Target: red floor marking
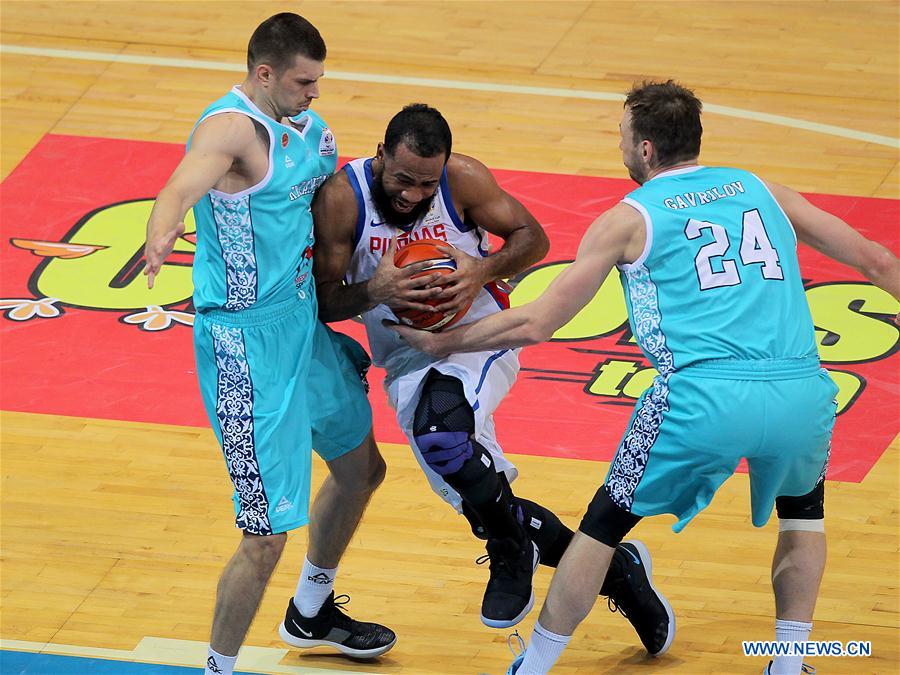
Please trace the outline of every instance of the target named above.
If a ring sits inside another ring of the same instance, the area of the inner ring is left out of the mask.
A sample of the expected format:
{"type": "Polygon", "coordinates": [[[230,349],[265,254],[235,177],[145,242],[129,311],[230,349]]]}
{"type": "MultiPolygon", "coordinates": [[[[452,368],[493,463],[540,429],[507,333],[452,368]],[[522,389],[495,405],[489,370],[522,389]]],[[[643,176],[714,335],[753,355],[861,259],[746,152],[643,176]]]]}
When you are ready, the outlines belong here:
{"type": "MultiPolygon", "coordinates": [[[[0,306],[2,388],[0,407],[9,410],[200,426],[207,425],[195,380],[190,331],[189,276],[193,242],[188,235],[152,293],[145,290],[139,253],[150,202],[183,153],[179,145],[47,135],[2,184],[0,306]]],[[[636,384],[624,380],[630,361],[647,366],[637,349],[623,338],[627,318],[610,303],[597,312],[593,323],[611,332],[600,338],[559,341],[527,349],[522,356],[523,373],[496,415],[500,439],[509,452],[524,454],[610,460],[632,409],[636,384]],[[594,392],[608,388],[609,396],[587,392],[593,381],[594,392]],[[599,367],[606,363],[602,378],[594,383],[599,367]]],[[[860,379],[864,385],[838,421],[829,478],[860,482],[897,433],[898,358],[896,353],[897,330],[889,321],[897,305],[862,283],[860,275],[802,247],[801,260],[817,326],[825,331],[822,359],[830,369],[843,371],[847,396],[860,379]]],[[[527,205],[547,229],[553,245],[544,265],[571,260],[583,231],[594,217],[634,187],[626,180],[496,170],[500,184],[527,205]]],[[[900,208],[898,201],[812,194],[811,199],[897,251],[900,208]]],[[[378,440],[405,443],[380,388],[381,372],[371,376],[378,440]]],[[[347,322],[338,327],[366,344],[361,325],[347,322]]]]}

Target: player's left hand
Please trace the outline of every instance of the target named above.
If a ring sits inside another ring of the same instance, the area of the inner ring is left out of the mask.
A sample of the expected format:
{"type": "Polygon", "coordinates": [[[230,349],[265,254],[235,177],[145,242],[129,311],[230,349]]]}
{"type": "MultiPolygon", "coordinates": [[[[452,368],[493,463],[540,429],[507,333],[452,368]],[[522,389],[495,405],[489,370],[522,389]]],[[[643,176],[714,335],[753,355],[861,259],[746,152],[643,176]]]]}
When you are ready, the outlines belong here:
{"type": "Polygon", "coordinates": [[[154,236],[148,231],[148,236],[144,248],[145,266],[143,273],[147,278],[148,289],[153,289],[155,279],[161,269],[163,262],[172,252],[178,238],[184,234],[186,224],[182,221],[177,223],[175,228],[154,236]]]}
{"type": "Polygon", "coordinates": [[[453,258],[456,264],[456,270],[440,279],[443,289],[436,299],[441,302],[435,306],[435,312],[454,313],[467,307],[477,296],[484,285],[491,281],[485,274],[485,266],[482,259],[474,257],[455,247],[437,246],[438,250],[453,258]]]}
{"type": "Polygon", "coordinates": [[[400,336],[408,345],[417,350],[439,358],[447,355],[447,351],[443,347],[440,334],[419,329],[386,320],[382,320],[382,324],[396,331],[400,336]]]}

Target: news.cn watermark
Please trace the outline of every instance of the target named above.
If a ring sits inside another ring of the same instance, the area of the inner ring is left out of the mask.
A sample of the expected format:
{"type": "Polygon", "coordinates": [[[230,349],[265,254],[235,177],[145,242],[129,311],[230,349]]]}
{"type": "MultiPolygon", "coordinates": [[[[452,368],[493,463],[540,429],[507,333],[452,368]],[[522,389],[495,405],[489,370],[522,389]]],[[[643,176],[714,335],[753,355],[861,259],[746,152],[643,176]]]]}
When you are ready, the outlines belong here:
{"type": "Polygon", "coordinates": [[[742,641],[742,648],[745,656],[765,656],[769,657],[782,656],[827,657],[869,657],[872,653],[871,641],[799,641],[795,642],[763,641],[742,641]]]}

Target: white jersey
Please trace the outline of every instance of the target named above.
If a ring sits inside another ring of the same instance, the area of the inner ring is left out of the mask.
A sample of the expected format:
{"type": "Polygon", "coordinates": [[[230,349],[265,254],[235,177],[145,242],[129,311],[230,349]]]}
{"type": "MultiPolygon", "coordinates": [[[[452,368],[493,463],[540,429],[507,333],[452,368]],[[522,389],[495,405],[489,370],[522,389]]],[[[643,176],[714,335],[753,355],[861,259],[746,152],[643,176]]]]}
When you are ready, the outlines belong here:
{"type": "MultiPolygon", "coordinates": [[[[461,220],[452,202],[445,168],[428,211],[407,228],[400,228],[384,221],[371,196],[372,175],[371,158],[354,160],[343,167],[347,174],[357,200],[358,213],[354,238],[354,249],[345,279],[348,284],[364,281],[372,277],[379,262],[394,236],[398,236],[398,248],[418,239],[430,238],[443,240],[472,256],[488,256],[489,244],[487,233],[475,224],[461,220]]],[[[408,346],[396,332],[382,325],[382,319],[397,320],[392,311],[385,305],[380,305],[362,314],[374,363],[387,371],[387,384],[404,374],[424,368],[437,359],[408,346]]],[[[477,320],[509,306],[508,294],[493,282],[483,288],[459,325],[477,320]]]]}

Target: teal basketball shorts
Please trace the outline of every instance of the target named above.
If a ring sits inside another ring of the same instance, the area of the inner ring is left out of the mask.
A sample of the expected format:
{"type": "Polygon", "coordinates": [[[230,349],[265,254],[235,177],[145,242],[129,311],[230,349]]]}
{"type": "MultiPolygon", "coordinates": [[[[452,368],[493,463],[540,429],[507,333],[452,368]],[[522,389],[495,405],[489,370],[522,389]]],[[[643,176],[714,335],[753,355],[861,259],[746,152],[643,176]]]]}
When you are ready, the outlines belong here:
{"type": "Polygon", "coordinates": [[[672,529],[678,533],[699,512],[707,506],[722,483],[733,474],[742,458],[748,459],[753,524],[761,528],[768,520],[777,496],[805,496],[825,477],[836,410],[836,385],[814,357],[765,361],[709,361],[680,370],[666,377],[658,376],[638,401],[607,475],[606,489],[613,502],[638,517],[670,513],[679,519],[672,529]]]}
{"type": "Polygon", "coordinates": [[[361,346],[349,338],[332,331],[316,319],[316,304],[293,299],[268,307],[232,312],[215,310],[195,315],[194,341],[198,380],[205,408],[224,455],[233,486],[237,528],[260,535],[285,532],[307,524],[311,473],[311,450],[314,446],[327,462],[355,448],[371,429],[371,412],[362,378],[368,358],[361,346]]]}

